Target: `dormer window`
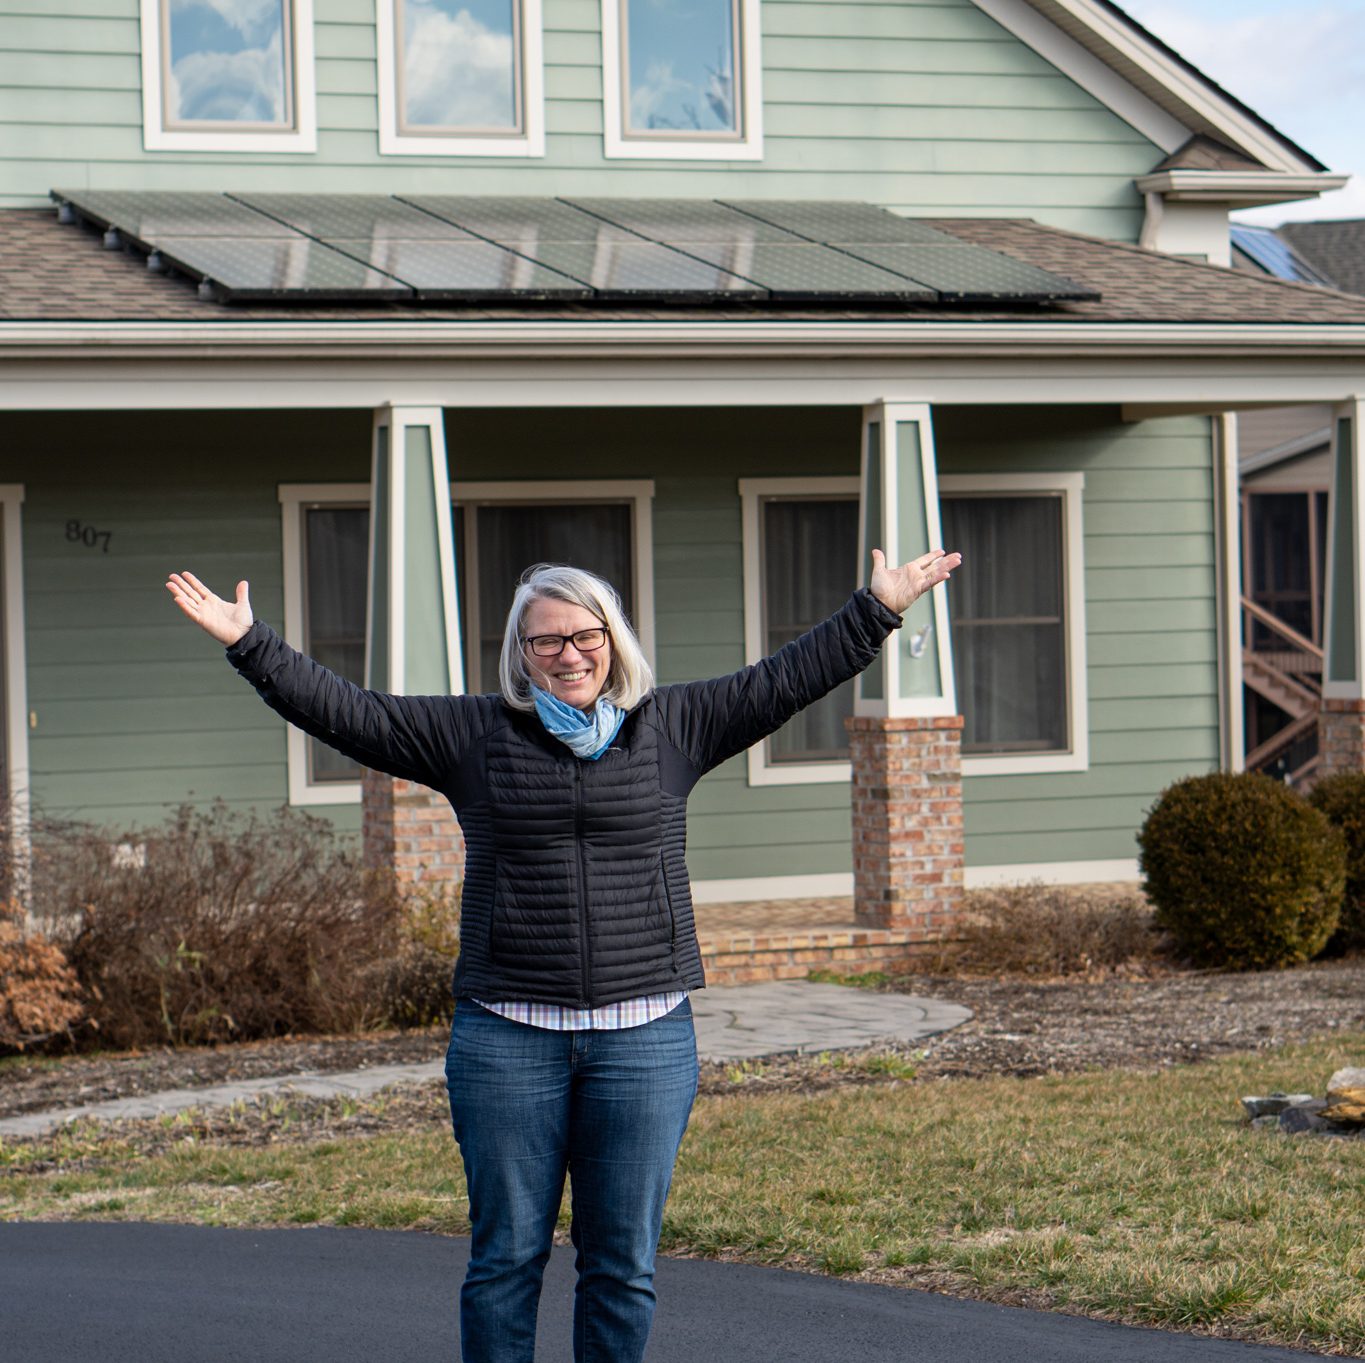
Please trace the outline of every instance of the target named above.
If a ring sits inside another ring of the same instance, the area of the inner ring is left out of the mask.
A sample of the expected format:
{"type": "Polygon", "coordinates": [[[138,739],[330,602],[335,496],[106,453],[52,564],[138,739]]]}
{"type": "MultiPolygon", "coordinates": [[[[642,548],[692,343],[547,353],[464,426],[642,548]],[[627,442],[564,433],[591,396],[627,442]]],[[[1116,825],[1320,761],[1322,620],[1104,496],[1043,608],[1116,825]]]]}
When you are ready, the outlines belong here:
{"type": "Polygon", "coordinates": [[[758,0],[603,0],[605,151],[608,158],[750,160],[762,158],[758,0]]]}
{"type": "Polygon", "coordinates": [[[209,0],[142,0],[142,56],[145,147],[149,150],[178,150],[306,152],[316,151],[312,34],[312,0],[251,0],[229,6],[209,0]]]}
{"type": "Polygon", "coordinates": [[[426,156],[540,156],[544,154],[543,92],[540,0],[378,0],[380,151],[386,154],[426,156]]]}

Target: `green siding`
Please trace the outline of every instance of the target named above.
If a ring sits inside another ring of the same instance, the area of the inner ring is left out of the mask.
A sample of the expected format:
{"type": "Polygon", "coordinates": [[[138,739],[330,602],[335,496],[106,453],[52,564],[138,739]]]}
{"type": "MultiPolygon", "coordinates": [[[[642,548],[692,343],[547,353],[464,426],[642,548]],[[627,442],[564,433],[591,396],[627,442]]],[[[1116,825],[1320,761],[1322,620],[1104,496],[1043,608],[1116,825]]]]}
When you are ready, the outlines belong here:
{"type": "Polygon", "coordinates": [[[544,0],[547,151],[544,159],[379,157],[374,0],[319,0],[315,28],[319,152],[315,154],[144,152],[142,148],[138,0],[0,0],[0,207],[41,203],[53,187],[449,192],[453,165],[465,193],[813,196],[873,200],[912,214],[1021,215],[1118,239],[1136,240],[1142,205],[1131,181],[1161,159],[1156,147],[966,0],[765,0],[762,11],[765,154],[762,163],[609,161],[603,156],[600,8],[596,0],[544,0]]]}
{"type": "Polygon", "coordinates": [[[1134,834],[1160,790],[1183,775],[1214,769],[1218,761],[1217,653],[1211,434],[1206,418],[1182,418],[1123,425],[1111,409],[1027,411],[935,409],[939,469],[945,474],[1015,471],[1084,471],[1083,511],[1091,768],[1084,772],[1023,776],[968,777],[964,785],[968,866],[1132,858],[1136,853],[1134,834]]]}
{"type": "MultiPolygon", "coordinates": [[[[285,728],[223,664],[219,650],[180,619],[161,586],[169,569],[191,567],[221,592],[249,576],[256,613],[276,623],[283,612],[278,482],[367,481],[370,455],[370,413],[110,414],[0,418],[1,481],[26,484],[23,512],[33,791],[42,808],[126,828],[158,820],[176,801],[221,798],[240,806],[276,806],[286,798],[285,728]],[[112,532],[108,555],[65,539],[70,519],[112,532]]],[[[965,785],[968,865],[1131,858],[1135,830],[1158,792],[1177,777],[1217,766],[1216,648],[1209,426],[1189,417],[1123,426],[1115,409],[939,410],[933,414],[943,474],[1083,470],[1092,766],[1087,772],[969,778],[965,785]],[[1152,467],[1163,470],[1149,501],[1125,500],[1152,467]]],[[[657,659],[662,682],[724,674],[744,662],[739,477],[857,474],[861,418],[857,409],[723,410],[449,412],[446,425],[453,477],[459,479],[653,478],[657,659]]],[[[848,871],[851,863],[847,786],[749,787],[742,757],[706,777],[693,796],[688,859],[698,879],[848,871]]],[[[358,810],[350,805],[332,813],[343,830],[358,827],[358,810]]]]}

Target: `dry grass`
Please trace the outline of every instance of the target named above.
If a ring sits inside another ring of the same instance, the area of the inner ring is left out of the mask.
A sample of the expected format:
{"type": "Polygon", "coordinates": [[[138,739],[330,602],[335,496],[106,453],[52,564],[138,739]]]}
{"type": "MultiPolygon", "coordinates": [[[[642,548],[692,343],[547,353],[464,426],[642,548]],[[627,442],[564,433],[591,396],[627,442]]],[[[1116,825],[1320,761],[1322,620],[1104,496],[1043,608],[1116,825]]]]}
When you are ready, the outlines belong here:
{"type": "MultiPolygon", "coordinates": [[[[665,1251],[794,1266],[1108,1318],[1296,1345],[1365,1358],[1365,1249],[1359,1227],[1365,1184],[1365,1139],[1291,1138],[1247,1126],[1237,1100],[1244,1093],[1318,1086],[1332,1070],[1365,1053],[1365,1032],[1293,1044],[1274,1054],[1234,1055],[1157,1072],[1125,1070],[1025,1079],[887,1083],[814,1094],[738,1094],[700,1099],[680,1160],[662,1238],[665,1251]]],[[[83,1129],[0,1151],[0,1219],[172,1219],[224,1225],[347,1224],[460,1233],[468,1228],[463,1182],[436,1086],[431,1086],[429,1126],[383,1132],[389,1095],[352,1107],[360,1136],[307,1139],[305,1110],[278,1107],[276,1144],[239,1146],[208,1138],[193,1116],[177,1117],[186,1137],[169,1150],[150,1155],[124,1132],[83,1129]]]]}

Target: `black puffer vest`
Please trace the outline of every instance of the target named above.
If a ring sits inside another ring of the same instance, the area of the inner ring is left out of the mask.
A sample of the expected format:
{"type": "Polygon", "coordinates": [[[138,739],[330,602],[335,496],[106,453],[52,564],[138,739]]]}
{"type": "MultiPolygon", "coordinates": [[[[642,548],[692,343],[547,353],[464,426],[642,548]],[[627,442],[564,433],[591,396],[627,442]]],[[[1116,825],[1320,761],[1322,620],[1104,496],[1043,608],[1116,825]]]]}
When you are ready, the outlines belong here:
{"type": "Polygon", "coordinates": [[[521,1000],[590,1007],[669,990],[704,986],[685,859],[686,799],[700,776],[778,728],[792,715],[869,665],[900,618],[862,589],[837,614],[767,659],[722,679],[658,687],[630,712],[608,751],[598,761],[582,761],[546,732],[535,715],[512,710],[497,695],[410,697],[364,691],[296,652],[260,621],[228,653],[229,659],[283,717],[367,766],[432,787],[450,799],[467,842],[459,960],[454,992],[492,1002],[521,1000]]]}

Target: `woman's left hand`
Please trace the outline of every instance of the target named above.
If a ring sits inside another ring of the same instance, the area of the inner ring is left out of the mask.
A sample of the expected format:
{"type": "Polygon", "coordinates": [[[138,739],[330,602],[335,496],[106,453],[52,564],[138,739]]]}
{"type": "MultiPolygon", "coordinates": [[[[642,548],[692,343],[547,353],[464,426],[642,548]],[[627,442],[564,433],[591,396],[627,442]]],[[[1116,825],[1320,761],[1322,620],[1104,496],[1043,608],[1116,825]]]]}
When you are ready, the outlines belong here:
{"type": "Polygon", "coordinates": [[[947,553],[941,549],[935,549],[898,567],[889,567],[881,549],[872,549],[873,569],[870,584],[870,591],[894,613],[903,614],[913,602],[934,586],[948,579],[953,571],[962,563],[961,553],[947,553]]]}

